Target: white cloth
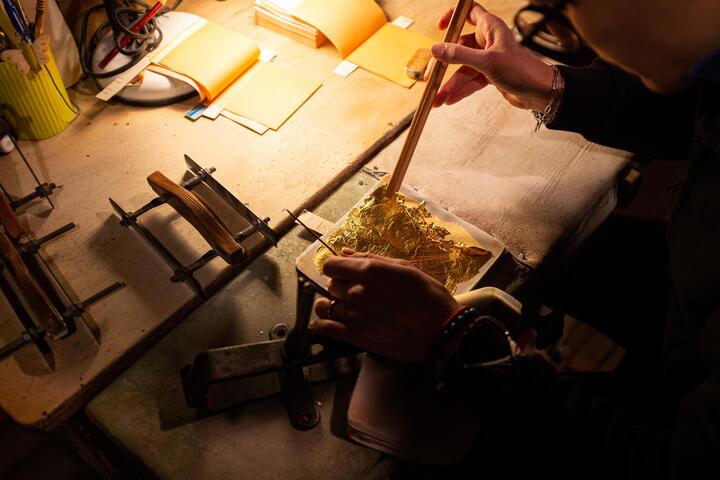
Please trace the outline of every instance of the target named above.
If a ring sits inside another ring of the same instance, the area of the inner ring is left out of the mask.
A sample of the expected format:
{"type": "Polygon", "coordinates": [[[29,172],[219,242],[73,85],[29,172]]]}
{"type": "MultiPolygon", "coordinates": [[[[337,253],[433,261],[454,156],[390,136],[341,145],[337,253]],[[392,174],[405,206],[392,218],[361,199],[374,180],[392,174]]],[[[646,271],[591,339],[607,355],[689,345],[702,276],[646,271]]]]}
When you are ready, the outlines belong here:
{"type": "MultiPolygon", "coordinates": [[[[493,87],[489,87],[451,107],[444,106],[431,112],[404,181],[461,218],[496,237],[513,253],[535,267],[558,255],[563,256],[570,251],[610,213],[616,204],[616,187],[618,176],[628,163],[629,154],[592,144],[576,134],[545,130],[534,133],[535,122],[530,113],[510,106],[493,87]]],[[[396,163],[406,132],[379,154],[368,166],[370,171],[391,172],[396,163]]]]}

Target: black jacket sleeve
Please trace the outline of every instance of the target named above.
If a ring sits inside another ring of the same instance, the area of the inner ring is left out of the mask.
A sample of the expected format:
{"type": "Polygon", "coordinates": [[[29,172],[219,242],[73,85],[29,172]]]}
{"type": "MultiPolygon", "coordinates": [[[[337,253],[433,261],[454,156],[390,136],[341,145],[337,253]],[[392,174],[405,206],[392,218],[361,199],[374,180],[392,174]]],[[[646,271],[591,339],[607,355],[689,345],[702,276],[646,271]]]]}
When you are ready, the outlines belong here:
{"type": "Polygon", "coordinates": [[[690,150],[695,113],[699,91],[698,87],[692,87],[676,94],[662,95],[649,91],[638,78],[600,60],[596,60],[588,67],[560,67],[565,83],[565,87],[559,113],[547,128],[577,132],[593,142],[660,159],[686,159],[690,150]]]}
{"type": "Polygon", "coordinates": [[[451,370],[446,383],[453,388],[460,388],[469,402],[477,408],[483,432],[470,455],[484,464],[490,461],[513,466],[521,457],[538,471],[539,478],[545,478],[541,472],[551,473],[553,478],[625,478],[629,479],[698,478],[687,473],[706,472],[705,478],[720,478],[720,460],[716,457],[720,449],[720,379],[712,375],[683,400],[675,426],[646,423],[635,418],[618,404],[596,394],[574,377],[558,374],[552,366],[539,356],[520,358],[502,366],[469,370],[451,370]]]}

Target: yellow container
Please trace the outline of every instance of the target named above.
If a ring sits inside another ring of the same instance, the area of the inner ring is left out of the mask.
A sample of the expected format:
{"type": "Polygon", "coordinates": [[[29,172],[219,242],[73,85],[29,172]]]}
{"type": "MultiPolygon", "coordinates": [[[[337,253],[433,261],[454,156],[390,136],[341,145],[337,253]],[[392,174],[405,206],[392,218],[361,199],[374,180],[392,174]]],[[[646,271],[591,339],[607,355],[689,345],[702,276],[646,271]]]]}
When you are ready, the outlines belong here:
{"type": "Polygon", "coordinates": [[[50,61],[37,74],[31,71],[26,74],[20,74],[15,65],[7,62],[0,62],[0,102],[10,106],[10,114],[8,119],[19,132],[19,138],[25,140],[40,140],[56,135],[66,128],[77,115],[77,109],[68,96],[52,55],[50,55],[50,61]]]}

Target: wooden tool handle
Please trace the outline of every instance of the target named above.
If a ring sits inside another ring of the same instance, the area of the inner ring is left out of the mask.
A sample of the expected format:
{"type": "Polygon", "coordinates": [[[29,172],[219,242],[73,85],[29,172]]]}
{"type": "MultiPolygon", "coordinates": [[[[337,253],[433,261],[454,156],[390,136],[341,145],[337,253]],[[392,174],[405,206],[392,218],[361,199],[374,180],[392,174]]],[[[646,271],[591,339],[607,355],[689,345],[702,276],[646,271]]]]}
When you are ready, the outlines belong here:
{"type": "Polygon", "coordinates": [[[22,260],[8,236],[0,231],[0,257],[17,286],[36,319],[51,338],[59,338],[65,336],[68,332],[67,327],[62,317],[35,283],[27,267],[22,260]]]}
{"type": "Polygon", "coordinates": [[[204,201],[190,191],[173,182],[160,172],[156,171],[146,178],[153,190],[159,195],[182,216],[195,227],[203,237],[224,260],[230,264],[234,264],[245,258],[245,249],[235,239],[223,223],[204,201]]]}
{"type": "Polygon", "coordinates": [[[16,240],[24,233],[24,230],[6,199],[5,199],[4,195],[0,194],[0,222],[4,227],[7,234],[11,239],[16,240]]]}
{"type": "MultiPolygon", "coordinates": [[[[398,191],[402,183],[425,124],[447,68],[447,64],[438,61],[434,64],[418,108],[415,112],[404,144],[397,162],[389,181],[386,194],[391,195],[398,191]]],[[[458,41],[464,25],[473,4],[473,0],[459,0],[451,18],[444,40],[445,43],[454,43],[458,41]]]]}
{"type": "Polygon", "coordinates": [[[37,0],[36,7],[36,11],[34,33],[34,38],[36,39],[44,33],[45,14],[47,9],[47,0],[37,0]]]}

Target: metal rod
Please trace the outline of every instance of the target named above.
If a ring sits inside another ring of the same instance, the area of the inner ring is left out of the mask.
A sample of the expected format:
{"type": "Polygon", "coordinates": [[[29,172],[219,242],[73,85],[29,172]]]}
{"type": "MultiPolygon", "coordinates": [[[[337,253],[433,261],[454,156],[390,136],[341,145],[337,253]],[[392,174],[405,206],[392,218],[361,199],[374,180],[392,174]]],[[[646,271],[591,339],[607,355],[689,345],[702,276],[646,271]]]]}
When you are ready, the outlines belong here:
{"type": "MultiPolygon", "coordinates": [[[[187,269],[151,232],[138,222],[131,222],[128,226],[136,231],[160,256],[173,270],[174,274],[171,278],[172,281],[183,281],[201,297],[204,297],[204,292],[202,287],[198,281],[187,270],[187,269]]],[[[109,198],[111,205],[117,214],[123,219],[127,217],[127,213],[113,200],[109,198]]]]}
{"type": "Polygon", "coordinates": [[[31,242],[35,248],[39,247],[44,244],[53,239],[69,231],[77,226],[71,222],[38,239],[31,242]]]}
{"type": "Polygon", "coordinates": [[[125,286],[124,282],[117,281],[105,288],[82,301],[76,303],[77,308],[82,312],[88,307],[117,290],[125,286]]]}
{"type": "MultiPolygon", "coordinates": [[[[387,189],[387,194],[392,195],[398,191],[402,183],[417,145],[421,134],[432,107],[433,102],[439,89],[448,65],[444,62],[436,61],[433,67],[419,105],[414,115],[404,144],[397,162],[391,176],[387,189]]],[[[473,5],[473,0],[459,0],[452,16],[444,39],[444,43],[455,43],[459,40],[464,24],[473,5]]]]}
{"type": "MultiPolygon", "coordinates": [[[[12,135],[8,135],[11,141],[20,155],[23,161],[30,172],[35,181],[39,188],[41,188],[44,192],[43,186],[44,184],[40,182],[37,176],[32,168],[29,163],[24,154],[15,140],[12,135]]],[[[47,194],[42,198],[46,198],[53,210],[55,207],[52,201],[47,194]]]]}
{"type": "Polygon", "coordinates": [[[285,210],[294,220],[294,221],[298,223],[304,228],[317,240],[334,255],[338,256],[337,252],[326,243],[322,239],[316,232],[311,229],[306,225],[295,215],[291,212],[286,209],[285,210]]]}
{"type": "MultiPolygon", "coordinates": [[[[125,217],[122,221],[123,226],[127,226],[135,221],[140,216],[157,207],[166,203],[162,197],[157,197],[152,200],[135,211],[126,213],[125,217]]],[[[191,190],[202,182],[203,178],[199,175],[195,175],[186,181],[181,183],[180,186],[189,190],[191,190]]],[[[208,171],[214,172],[216,168],[212,167],[208,171]]]]}

